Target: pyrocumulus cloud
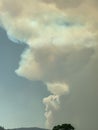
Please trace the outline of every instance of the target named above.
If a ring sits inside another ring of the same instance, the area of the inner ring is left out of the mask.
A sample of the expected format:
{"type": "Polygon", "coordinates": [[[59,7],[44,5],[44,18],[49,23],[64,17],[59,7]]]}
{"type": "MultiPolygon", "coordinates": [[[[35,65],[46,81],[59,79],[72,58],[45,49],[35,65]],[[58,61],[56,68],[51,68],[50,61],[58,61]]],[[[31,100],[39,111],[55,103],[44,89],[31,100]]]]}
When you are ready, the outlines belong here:
{"type": "Polygon", "coordinates": [[[48,128],[52,128],[55,125],[66,122],[71,123],[79,130],[84,130],[82,129],[90,130],[94,130],[98,129],[97,120],[98,122],[98,100],[97,102],[98,94],[97,95],[98,87],[98,14],[98,0],[36,0],[0,0],[0,26],[6,30],[8,36],[12,41],[27,44],[27,48],[21,56],[21,60],[19,63],[19,67],[15,71],[17,75],[22,76],[28,79],[33,80],[40,80],[46,83],[48,89],[51,94],[43,99],[43,102],[46,108],[45,110],[46,124],[48,128]]]}

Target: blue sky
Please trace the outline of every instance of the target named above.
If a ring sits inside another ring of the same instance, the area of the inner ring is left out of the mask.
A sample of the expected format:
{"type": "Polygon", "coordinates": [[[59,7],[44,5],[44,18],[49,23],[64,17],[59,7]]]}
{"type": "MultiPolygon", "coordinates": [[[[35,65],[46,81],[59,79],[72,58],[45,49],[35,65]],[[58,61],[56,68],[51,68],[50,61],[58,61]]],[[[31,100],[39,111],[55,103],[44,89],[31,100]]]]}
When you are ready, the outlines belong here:
{"type": "Polygon", "coordinates": [[[42,101],[43,97],[44,97],[50,94],[48,92],[46,88],[46,87],[42,82],[38,81],[31,81],[21,77],[17,76],[14,71],[18,67],[18,63],[20,59],[20,56],[22,52],[25,48],[25,45],[21,45],[14,43],[8,39],[8,38],[5,31],[4,30],[0,28],[0,105],[0,125],[1,125],[7,128],[19,127],[26,126],[35,126],[44,127],[45,118],[44,117],[44,107],[42,101]]]}

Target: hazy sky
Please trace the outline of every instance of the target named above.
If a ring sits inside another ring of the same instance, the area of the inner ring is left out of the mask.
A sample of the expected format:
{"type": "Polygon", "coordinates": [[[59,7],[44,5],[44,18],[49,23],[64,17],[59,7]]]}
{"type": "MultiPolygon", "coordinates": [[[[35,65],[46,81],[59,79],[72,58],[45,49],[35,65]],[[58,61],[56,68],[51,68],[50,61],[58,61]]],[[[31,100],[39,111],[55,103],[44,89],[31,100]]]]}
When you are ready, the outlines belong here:
{"type": "Polygon", "coordinates": [[[6,128],[10,128],[26,126],[33,126],[44,127],[45,118],[44,117],[44,108],[42,102],[43,97],[47,96],[48,94],[46,87],[41,82],[35,81],[31,81],[27,80],[24,78],[18,77],[14,72],[15,69],[17,68],[20,57],[20,55],[24,49],[26,47],[23,45],[15,44],[8,39],[6,33],[3,29],[0,28],[0,105],[0,125],[4,126],[6,128]]]}
{"type": "Polygon", "coordinates": [[[0,0],[0,27],[3,29],[0,29],[0,87],[0,101],[1,105],[0,110],[0,124],[8,128],[27,126],[34,126],[51,128],[55,125],[63,123],[71,123],[76,129],[81,130],[98,130],[98,62],[98,0],[0,0]]]}

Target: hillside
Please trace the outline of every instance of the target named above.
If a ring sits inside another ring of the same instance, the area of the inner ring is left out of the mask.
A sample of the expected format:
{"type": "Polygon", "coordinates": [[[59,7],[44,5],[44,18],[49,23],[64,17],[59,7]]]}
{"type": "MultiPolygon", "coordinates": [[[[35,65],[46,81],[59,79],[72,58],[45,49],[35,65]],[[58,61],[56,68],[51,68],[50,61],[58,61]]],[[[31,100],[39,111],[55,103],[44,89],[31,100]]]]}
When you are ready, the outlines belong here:
{"type": "Polygon", "coordinates": [[[9,129],[7,130],[47,130],[47,129],[35,127],[27,127],[25,128],[24,126],[23,128],[19,128],[9,129]]]}

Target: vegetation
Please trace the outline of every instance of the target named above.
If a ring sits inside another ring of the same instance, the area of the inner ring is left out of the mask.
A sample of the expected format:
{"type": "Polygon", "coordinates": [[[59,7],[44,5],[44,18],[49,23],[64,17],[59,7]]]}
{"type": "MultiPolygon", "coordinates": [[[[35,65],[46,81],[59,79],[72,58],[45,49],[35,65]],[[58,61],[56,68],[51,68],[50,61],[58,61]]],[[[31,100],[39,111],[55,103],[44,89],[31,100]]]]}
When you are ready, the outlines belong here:
{"type": "MultiPolygon", "coordinates": [[[[60,125],[54,126],[52,130],[74,130],[75,128],[70,124],[64,124],[60,125]]],[[[0,126],[0,130],[6,130],[4,127],[0,126]]]]}
{"type": "Polygon", "coordinates": [[[5,130],[3,126],[2,128],[0,125],[0,130],[5,130]]]}
{"type": "Polygon", "coordinates": [[[53,130],[74,130],[75,128],[70,124],[61,124],[63,125],[58,125],[53,127],[53,130]]]}

